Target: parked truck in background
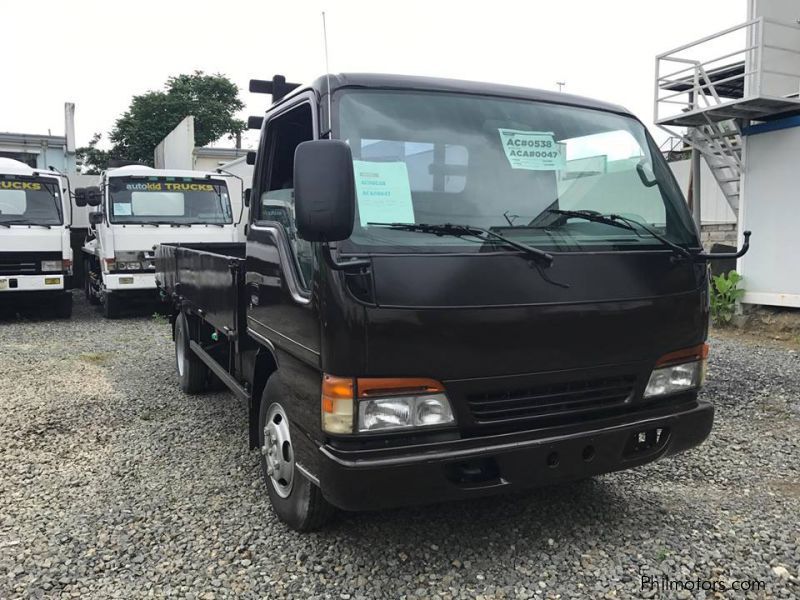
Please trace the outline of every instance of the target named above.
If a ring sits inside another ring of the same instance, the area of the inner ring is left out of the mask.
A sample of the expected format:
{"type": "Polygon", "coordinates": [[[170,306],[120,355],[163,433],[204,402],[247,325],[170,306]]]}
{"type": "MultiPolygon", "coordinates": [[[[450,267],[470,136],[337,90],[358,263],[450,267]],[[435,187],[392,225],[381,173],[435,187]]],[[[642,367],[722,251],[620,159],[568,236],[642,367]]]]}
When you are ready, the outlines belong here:
{"type": "Polygon", "coordinates": [[[109,318],[117,317],[124,305],[141,300],[154,300],[158,297],[155,280],[154,247],[160,243],[219,242],[235,242],[238,237],[231,206],[227,174],[181,170],[167,170],[131,165],[105,171],[98,187],[76,189],[76,204],[95,207],[89,215],[90,229],[89,238],[83,248],[85,267],[84,290],[87,300],[93,304],[102,304],[104,315],[109,318]]]}
{"type": "Polygon", "coordinates": [[[72,311],[72,298],[68,290],[72,267],[72,251],[70,247],[70,191],[67,179],[59,173],[34,169],[22,162],[0,157],[0,304],[33,305],[44,310],[51,310],[58,318],[70,318],[72,311]]]}
{"type": "Polygon", "coordinates": [[[699,445],[710,433],[715,408],[698,396],[704,375],[709,310],[707,260],[720,256],[705,254],[678,186],[644,125],[622,107],[564,94],[497,85],[413,77],[344,74],[325,77],[308,86],[293,86],[281,78],[250,85],[273,93],[274,103],[263,118],[254,172],[246,244],[163,244],[156,249],[157,283],[171,303],[177,375],[186,393],[200,393],[211,379],[221,380],[248,405],[250,446],[260,450],[262,471],[271,503],[279,518],[298,531],[320,527],[335,508],[360,510],[475,497],[631,468],[699,445]]]}

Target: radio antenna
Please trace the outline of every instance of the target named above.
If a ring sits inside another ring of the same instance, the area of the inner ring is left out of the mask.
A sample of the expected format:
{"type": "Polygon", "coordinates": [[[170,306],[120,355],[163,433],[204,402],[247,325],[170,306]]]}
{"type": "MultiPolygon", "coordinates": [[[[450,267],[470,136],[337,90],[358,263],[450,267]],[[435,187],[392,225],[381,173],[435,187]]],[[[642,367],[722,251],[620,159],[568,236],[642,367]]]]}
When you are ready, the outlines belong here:
{"type": "Polygon", "coordinates": [[[325,64],[327,86],[328,128],[328,138],[330,139],[332,135],[331,98],[330,71],[329,66],[327,37],[326,18],[325,11],[322,11],[323,37],[324,44],[325,64]]]}

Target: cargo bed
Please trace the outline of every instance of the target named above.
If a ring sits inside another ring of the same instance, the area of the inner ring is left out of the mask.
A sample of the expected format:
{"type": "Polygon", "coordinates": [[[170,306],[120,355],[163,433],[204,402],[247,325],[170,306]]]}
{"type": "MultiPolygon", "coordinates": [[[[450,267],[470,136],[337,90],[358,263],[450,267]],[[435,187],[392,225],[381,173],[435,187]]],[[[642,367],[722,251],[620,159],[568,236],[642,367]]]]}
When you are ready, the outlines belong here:
{"type": "Polygon", "coordinates": [[[230,339],[237,337],[246,330],[245,315],[246,301],[242,292],[244,288],[245,243],[198,243],[194,244],[162,244],[157,247],[155,255],[157,284],[163,296],[170,297],[175,304],[199,316],[210,325],[230,339]]]}

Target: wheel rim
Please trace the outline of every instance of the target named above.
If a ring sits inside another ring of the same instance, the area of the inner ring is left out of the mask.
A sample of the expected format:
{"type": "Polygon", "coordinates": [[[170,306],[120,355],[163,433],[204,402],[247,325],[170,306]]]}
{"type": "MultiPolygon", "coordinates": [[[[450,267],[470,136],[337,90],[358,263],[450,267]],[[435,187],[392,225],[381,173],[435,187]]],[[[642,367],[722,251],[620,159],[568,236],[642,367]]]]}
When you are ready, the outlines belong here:
{"type": "Polygon", "coordinates": [[[274,489],[279,496],[284,498],[288,497],[292,490],[294,474],[294,453],[290,436],[289,423],[285,413],[281,406],[277,404],[272,404],[268,412],[263,434],[264,438],[264,445],[260,448],[266,462],[267,472],[274,489]]]}
{"type": "Polygon", "coordinates": [[[178,373],[182,378],[184,372],[184,360],[185,356],[183,327],[178,324],[176,334],[176,362],[178,373]]]}

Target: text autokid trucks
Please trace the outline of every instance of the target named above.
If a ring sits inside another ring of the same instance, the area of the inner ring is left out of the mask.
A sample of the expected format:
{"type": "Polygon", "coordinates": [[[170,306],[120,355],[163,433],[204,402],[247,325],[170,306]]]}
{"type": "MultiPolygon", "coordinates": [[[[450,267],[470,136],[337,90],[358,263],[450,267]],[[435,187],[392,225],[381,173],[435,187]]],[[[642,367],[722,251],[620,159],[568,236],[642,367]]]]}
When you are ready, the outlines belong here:
{"type": "Polygon", "coordinates": [[[98,207],[90,215],[90,237],[83,249],[85,264],[85,294],[90,303],[103,305],[106,317],[117,317],[123,305],[138,300],[156,298],[154,247],[159,243],[218,242],[233,242],[237,237],[227,182],[225,175],[183,170],[162,170],[141,166],[126,166],[106,171],[99,187],[76,189],[76,204],[98,207]]]}
{"type": "Polygon", "coordinates": [[[67,178],[57,173],[38,170],[16,160],[0,157],[0,304],[11,305],[33,304],[47,308],[61,318],[71,317],[72,299],[68,291],[72,270],[72,253],[69,234],[71,204],[67,178]]]}
{"type": "Polygon", "coordinates": [[[260,450],[262,470],[274,510],[289,526],[302,530],[320,526],[334,507],[359,510],[472,497],[581,478],[640,465],[699,445],[709,434],[715,409],[698,395],[704,372],[708,318],[708,259],[674,178],[644,126],[624,108],[570,95],[503,86],[425,78],[345,74],[323,78],[304,88],[277,78],[250,86],[274,95],[265,119],[250,118],[262,130],[255,166],[246,244],[161,245],[157,250],[158,282],[172,302],[177,371],[184,391],[200,392],[211,377],[221,380],[249,406],[249,443],[260,450]],[[278,197],[293,210],[276,211],[278,197]]]}

